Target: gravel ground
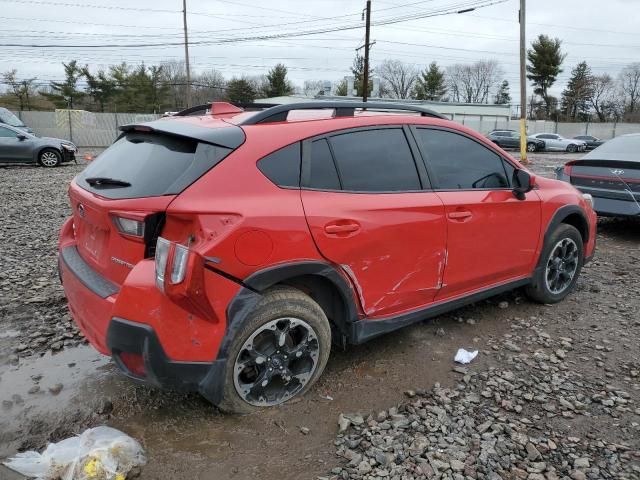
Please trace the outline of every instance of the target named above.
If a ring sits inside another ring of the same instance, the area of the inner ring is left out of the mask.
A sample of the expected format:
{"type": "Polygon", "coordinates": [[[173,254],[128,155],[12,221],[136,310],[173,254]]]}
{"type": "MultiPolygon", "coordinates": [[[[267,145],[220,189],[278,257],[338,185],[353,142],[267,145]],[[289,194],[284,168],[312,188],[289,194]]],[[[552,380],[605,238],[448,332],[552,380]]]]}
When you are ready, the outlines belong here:
{"type": "MultiPolygon", "coordinates": [[[[640,314],[640,222],[604,219],[600,222],[596,259],[584,269],[575,292],[563,303],[549,307],[528,302],[519,291],[491,299],[342,352],[334,351],[324,376],[311,392],[294,404],[245,417],[223,415],[196,396],[162,392],[124,380],[111,364],[88,347],[70,319],[56,273],[56,244],[58,231],[69,212],[65,186],[83,166],[70,165],[51,170],[28,167],[0,168],[0,187],[4,193],[0,219],[0,391],[0,459],[18,450],[40,447],[90,426],[105,423],[121,429],[141,440],[150,458],[142,479],[204,479],[213,468],[221,478],[442,479],[583,479],[640,479],[640,314]],[[468,367],[455,366],[452,359],[459,346],[481,351],[468,367]]],[[[568,160],[570,156],[534,155],[534,172],[553,177],[553,168],[568,160]]]]}

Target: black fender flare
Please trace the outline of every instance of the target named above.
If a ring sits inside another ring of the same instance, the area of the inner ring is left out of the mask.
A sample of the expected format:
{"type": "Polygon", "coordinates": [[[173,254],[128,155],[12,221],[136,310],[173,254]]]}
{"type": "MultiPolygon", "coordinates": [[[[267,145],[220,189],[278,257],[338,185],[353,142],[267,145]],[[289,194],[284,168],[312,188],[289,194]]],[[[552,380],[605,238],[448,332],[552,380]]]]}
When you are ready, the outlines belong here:
{"type": "Polygon", "coordinates": [[[251,312],[261,299],[263,292],[275,285],[297,277],[308,275],[322,277],[332,283],[341,297],[344,307],[344,317],[340,321],[345,323],[339,327],[345,332],[350,333],[352,329],[350,323],[359,319],[356,301],[349,281],[333,266],[324,261],[301,261],[272,266],[255,272],[241,282],[241,288],[226,308],[227,325],[225,333],[219,348],[217,357],[206,376],[201,381],[199,387],[200,393],[214,404],[218,404],[222,400],[224,376],[226,363],[229,359],[229,350],[233,341],[247,321],[251,312]]]}
{"type": "Polygon", "coordinates": [[[577,205],[566,205],[557,209],[556,211],[547,225],[543,239],[543,244],[540,253],[538,261],[536,265],[536,270],[540,269],[543,261],[542,254],[546,245],[550,237],[557,227],[561,224],[571,215],[577,214],[581,220],[581,224],[578,229],[585,240],[585,243],[589,239],[591,234],[587,215],[581,207],[577,205]]]}

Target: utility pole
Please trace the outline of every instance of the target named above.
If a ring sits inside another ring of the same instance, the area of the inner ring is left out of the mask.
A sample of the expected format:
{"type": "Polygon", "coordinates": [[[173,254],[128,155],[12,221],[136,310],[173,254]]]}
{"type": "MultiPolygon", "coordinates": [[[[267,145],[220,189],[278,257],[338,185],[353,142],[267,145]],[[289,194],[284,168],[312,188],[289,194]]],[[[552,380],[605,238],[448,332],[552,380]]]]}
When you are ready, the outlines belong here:
{"type": "Polygon", "coordinates": [[[527,101],[526,96],[526,31],[525,27],[526,13],[526,0],[520,0],[519,22],[520,24],[520,101],[521,105],[520,112],[520,147],[521,163],[527,165],[531,163],[527,158],[526,117],[526,105],[527,101]]]}
{"type": "Polygon", "coordinates": [[[186,0],[183,0],[183,15],[184,37],[185,57],[186,79],[186,108],[189,108],[191,105],[191,86],[190,65],[189,58],[188,39],[187,16],[187,11],[186,0]]]}
{"type": "Polygon", "coordinates": [[[368,93],[369,73],[369,60],[370,38],[371,9],[371,0],[367,0],[366,7],[366,22],[365,45],[364,63],[363,84],[363,102],[367,102],[368,93]]]}

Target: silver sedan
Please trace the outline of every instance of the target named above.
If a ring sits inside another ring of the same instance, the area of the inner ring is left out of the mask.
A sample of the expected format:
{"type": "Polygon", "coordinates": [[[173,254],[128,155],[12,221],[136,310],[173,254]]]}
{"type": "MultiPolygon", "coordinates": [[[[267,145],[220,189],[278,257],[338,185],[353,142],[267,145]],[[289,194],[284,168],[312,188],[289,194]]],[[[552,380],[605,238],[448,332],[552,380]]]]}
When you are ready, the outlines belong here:
{"type": "Polygon", "coordinates": [[[0,125],[0,163],[35,163],[47,167],[54,167],[59,165],[64,162],[74,161],[77,151],[77,147],[71,142],[62,139],[43,137],[39,137],[20,129],[6,125],[0,125]]]}

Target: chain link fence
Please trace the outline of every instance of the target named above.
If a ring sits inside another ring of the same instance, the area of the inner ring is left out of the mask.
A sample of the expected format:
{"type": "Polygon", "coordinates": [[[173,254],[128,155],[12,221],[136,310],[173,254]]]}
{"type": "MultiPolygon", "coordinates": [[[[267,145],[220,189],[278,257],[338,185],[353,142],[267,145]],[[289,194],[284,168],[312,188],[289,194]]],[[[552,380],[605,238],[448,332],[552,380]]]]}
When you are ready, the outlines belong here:
{"type": "MultiPolygon", "coordinates": [[[[26,111],[15,112],[26,125],[32,128],[36,135],[66,139],[81,147],[90,147],[103,148],[109,146],[119,134],[119,127],[126,124],[147,122],[162,117],[157,114],[111,113],[96,113],[79,110],[57,110],[53,112],[26,111]]],[[[605,140],[629,133],[640,133],[640,124],[626,123],[568,123],[543,121],[527,121],[528,134],[544,133],[556,133],[568,138],[578,135],[591,135],[605,140]]],[[[479,132],[485,134],[495,129],[518,129],[518,121],[498,116],[456,114],[451,116],[453,120],[479,132]]]]}

